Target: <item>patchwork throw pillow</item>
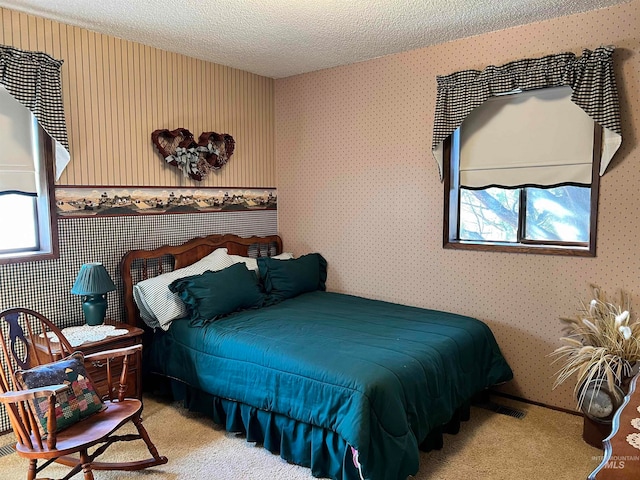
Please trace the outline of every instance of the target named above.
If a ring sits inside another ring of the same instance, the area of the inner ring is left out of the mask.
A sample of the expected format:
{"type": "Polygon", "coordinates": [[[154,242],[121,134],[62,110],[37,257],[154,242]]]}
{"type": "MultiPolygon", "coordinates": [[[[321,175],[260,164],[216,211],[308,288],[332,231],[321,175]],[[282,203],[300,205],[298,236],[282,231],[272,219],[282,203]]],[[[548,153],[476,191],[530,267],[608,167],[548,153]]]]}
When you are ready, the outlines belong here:
{"type": "Polygon", "coordinates": [[[269,303],[272,304],[308,292],[326,289],[327,262],[319,253],[311,253],[295,259],[283,260],[262,257],[257,259],[260,274],[265,290],[269,297],[269,303]]]}
{"type": "MultiPolygon", "coordinates": [[[[76,352],[70,356],[59,361],[25,370],[16,371],[16,378],[20,386],[25,389],[44,387],[52,385],[65,384],[69,385],[68,389],[56,395],[55,416],[56,414],[57,427],[56,431],[62,430],[95,413],[106,408],[88,377],[84,365],[84,355],[80,352],[76,352]]],[[[49,402],[47,397],[39,397],[30,402],[34,415],[39,419],[39,430],[42,435],[47,434],[47,423],[49,412],[49,402]]]]}
{"type": "Polygon", "coordinates": [[[260,288],[256,274],[248,269],[242,262],[218,271],[207,271],[201,274],[175,280],[169,286],[170,290],[179,295],[186,306],[189,313],[191,326],[201,326],[220,317],[239,310],[262,307],[264,300],[264,296],[260,288]]]}

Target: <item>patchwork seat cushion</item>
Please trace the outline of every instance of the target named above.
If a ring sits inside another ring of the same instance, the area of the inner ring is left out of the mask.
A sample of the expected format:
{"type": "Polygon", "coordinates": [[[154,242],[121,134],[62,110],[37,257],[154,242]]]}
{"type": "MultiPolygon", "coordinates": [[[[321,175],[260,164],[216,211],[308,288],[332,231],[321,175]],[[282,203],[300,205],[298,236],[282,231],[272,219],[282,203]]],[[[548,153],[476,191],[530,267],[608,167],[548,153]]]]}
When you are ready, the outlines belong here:
{"type": "MultiPolygon", "coordinates": [[[[20,370],[16,372],[16,378],[21,388],[26,389],[62,384],[66,384],[70,387],[56,396],[55,412],[57,424],[56,432],[66,428],[89,416],[106,408],[87,375],[84,365],[84,355],[80,352],[76,352],[70,356],[62,360],[33,368],[28,370],[20,370]]],[[[30,402],[34,414],[39,419],[39,429],[42,435],[47,434],[47,423],[49,411],[49,402],[47,397],[39,397],[30,402]]]]}

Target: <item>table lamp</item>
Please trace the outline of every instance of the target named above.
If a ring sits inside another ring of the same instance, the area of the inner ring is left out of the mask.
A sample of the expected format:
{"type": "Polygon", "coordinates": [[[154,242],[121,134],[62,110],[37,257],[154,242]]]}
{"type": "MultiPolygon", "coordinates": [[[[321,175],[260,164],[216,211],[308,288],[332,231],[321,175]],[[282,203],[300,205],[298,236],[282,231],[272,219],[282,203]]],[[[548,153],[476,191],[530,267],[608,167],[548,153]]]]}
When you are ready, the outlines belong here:
{"type": "Polygon", "coordinates": [[[107,304],[106,293],[115,290],[116,288],[105,267],[99,261],[82,265],[71,291],[72,294],[84,296],[82,306],[87,325],[93,326],[102,324],[104,320],[107,308],[107,304]]]}

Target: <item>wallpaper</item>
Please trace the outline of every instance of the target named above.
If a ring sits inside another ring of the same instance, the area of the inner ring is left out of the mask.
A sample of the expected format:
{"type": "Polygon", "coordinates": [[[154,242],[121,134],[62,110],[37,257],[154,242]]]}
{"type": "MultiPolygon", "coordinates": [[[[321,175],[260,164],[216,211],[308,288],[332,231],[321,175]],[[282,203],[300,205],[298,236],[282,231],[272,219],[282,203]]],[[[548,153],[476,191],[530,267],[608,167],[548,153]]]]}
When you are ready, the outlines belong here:
{"type": "MultiPolygon", "coordinates": [[[[199,211],[191,203],[204,195],[198,187],[213,193],[211,210],[225,210],[211,213],[154,216],[150,218],[121,217],[88,219],[60,218],[60,260],[0,266],[0,306],[27,306],[49,312],[62,322],[79,321],[77,305],[73,306],[67,290],[81,261],[100,260],[111,266],[111,274],[116,276],[118,263],[127,248],[149,248],[163,241],[177,242],[208,233],[240,232],[249,235],[275,231],[276,211],[250,212],[252,208],[275,207],[275,176],[273,134],[274,111],[273,80],[244,72],[48,20],[0,8],[0,43],[24,49],[43,51],[64,61],[62,71],[63,97],[71,150],[71,162],[58,182],[58,210],[67,216],[82,206],[80,214],[96,214],[103,199],[114,210],[125,210],[124,200],[131,201],[130,192],[141,198],[137,210],[150,206],[144,202],[155,198],[154,212],[170,210],[199,211]],[[184,178],[181,172],[166,163],[151,144],[151,133],[154,129],[186,127],[197,136],[202,130],[233,134],[236,142],[235,151],[228,164],[199,183],[184,178]],[[90,194],[94,189],[107,197],[92,199],[90,194]],[[39,290],[40,282],[45,280],[53,284],[39,290]],[[106,192],[114,191],[112,202],[106,192]]],[[[116,298],[110,312],[119,315],[120,298],[116,298]]]]}
{"type": "MultiPolygon", "coordinates": [[[[70,292],[82,263],[102,262],[117,287],[116,291],[107,294],[108,307],[107,318],[119,321],[124,320],[123,287],[120,271],[120,261],[126,252],[135,249],[150,249],[169,244],[177,245],[195,237],[213,234],[233,233],[243,236],[276,234],[277,210],[152,215],[70,218],[61,218],[58,222],[60,242],[60,259],[17,264],[0,265],[0,310],[12,307],[24,307],[33,309],[43,314],[61,328],[84,324],[80,295],[72,295],[70,292]]],[[[9,428],[8,419],[0,407],[0,432],[9,428]]]]}
{"type": "MultiPolygon", "coordinates": [[[[16,306],[28,307],[45,314],[61,327],[83,323],[80,299],[69,293],[81,264],[93,261],[103,262],[119,289],[108,295],[109,307],[107,316],[122,320],[122,283],[119,272],[119,261],[127,250],[181,243],[194,237],[217,233],[234,233],[242,236],[275,234],[277,230],[274,141],[274,80],[267,78],[44,19],[0,8],[0,43],[28,50],[43,51],[64,62],[62,69],[63,98],[72,160],[58,182],[58,209],[68,216],[59,218],[60,259],[0,266],[0,309],[16,306]],[[198,138],[201,132],[229,133],[235,140],[234,154],[222,169],[211,173],[201,182],[190,180],[158,154],[151,142],[151,132],[157,129],[172,129],[187,128],[198,138]],[[151,200],[154,211],[179,210],[181,214],[68,217],[81,207],[83,214],[95,214],[105,205],[121,212],[132,200],[129,189],[139,203],[134,206],[143,211],[151,200]],[[100,198],[83,195],[85,187],[100,190],[100,198]],[[213,195],[202,198],[207,187],[216,187],[213,195]],[[217,211],[195,213],[204,209],[217,211]]],[[[0,432],[8,426],[0,408],[0,432]]]]}
{"type": "MultiPolygon", "coordinates": [[[[203,210],[209,202],[211,213],[149,216],[154,218],[119,217],[90,219],[60,218],[60,260],[0,266],[0,307],[25,306],[51,313],[62,322],[80,321],[76,302],[72,303],[68,293],[74,273],[83,261],[100,260],[111,266],[111,275],[117,275],[117,264],[127,248],[149,248],[165,242],[180,242],[203,234],[236,232],[249,235],[276,231],[276,210],[253,213],[252,209],[275,208],[275,171],[273,151],[273,80],[92,32],[87,30],[0,8],[0,42],[23,49],[44,51],[64,61],[62,74],[63,94],[71,151],[71,163],[58,182],[58,210],[68,215],[81,204],[81,213],[96,214],[104,202],[120,214],[135,192],[139,210],[152,206],[154,211],[177,210],[183,212],[203,210]],[[194,182],[165,162],[152,146],[151,133],[154,129],[187,127],[197,136],[200,132],[215,130],[233,135],[236,142],[234,155],[220,171],[209,174],[203,182],[194,182]],[[191,203],[204,195],[203,190],[214,193],[196,208],[191,203]],[[92,199],[90,194],[94,189],[106,197],[92,199]],[[43,282],[51,283],[45,288],[39,288],[43,282]]],[[[119,314],[119,291],[110,312],[119,314]]]]}
{"type": "Polygon", "coordinates": [[[277,210],[255,211],[194,213],[180,214],[69,218],[61,218],[58,222],[61,254],[59,259],[18,264],[0,265],[0,309],[17,306],[30,308],[42,313],[62,327],[84,323],[80,297],[70,294],[70,291],[81,265],[88,262],[102,262],[117,286],[117,291],[107,295],[109,304],[107,316],[118,321],[123,320],[122,283],[119,264],[125,253],[134,249],[150,249],[169,244],[177,245],[195,237],[213,234],[233,233],[243,236],[276,234],[277,210]]]}
{"type": "Polygon", "coordinates": [[[573,315],[582,299],[590,300],[589,283],[596,283],[612,294],[621,287],[629,291],[640,312],[640,191],[640,154],[638,129],[640,125],[640,0],[627,4],[505,30],[341,67],[275,80],[276,141],[279,230],[287,249],[297,254],[319,250],[329,260],[328,289],[472,316],[488,323],[515,372],[515,379],[502,387],[503,392],[561,408],[574,409],[571,384],[552,391],[555,370],[547,354],[560,345],[561,327],[558,317],[573,315]],[[615,44],[614,61],[622,106],[623,144],[601,181],[596,258],[577,258],[523,254],[442,250],[444,190],[430,148],[436,89],[435,76],[567,51],[580,54],[583,48],[615,44]]]}
{"type": "Polygon", "coordinates": [[[27,50],[43,51],[64,62],[62,69],[63,98],[70,146],[71,162],[57,183],[66,185],[175,186],[275,187],[274,126],[274,84],[272,79],[165,51],[37,17],[0,8],[0,43],[27,50]],[[229,133],[235,140],[235,151],[228,164],[199,182],[184,178],[176,168],[168,165],[151,144],[151,133],[157,129],[172,129],[187,128],[198,138],[201,132],[229,133]]]}

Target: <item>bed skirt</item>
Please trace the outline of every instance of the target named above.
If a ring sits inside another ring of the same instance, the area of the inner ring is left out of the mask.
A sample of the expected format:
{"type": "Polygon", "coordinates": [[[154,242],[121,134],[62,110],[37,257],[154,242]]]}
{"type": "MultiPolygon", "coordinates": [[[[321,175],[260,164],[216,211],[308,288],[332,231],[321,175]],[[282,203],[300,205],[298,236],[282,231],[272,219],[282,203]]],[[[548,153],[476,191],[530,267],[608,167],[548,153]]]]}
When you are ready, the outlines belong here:
{"type": "MultiPolygon", "coordinates": [[[[185,407],[192,411],[206,415],[229,432],[244,434],[247,442],[255,442],[288,462],[310,468],[313,476],[338,480],[361,480],[360,472],[354,461],[354,450],[342,437],[333,431],[294,420],[281,414],[262,410],[242,403],[215,396],[175,380],[170,380],[161,387],[159,383],[154,382],[154,387],[159,387],[163,393],[169,393],[174,400],[183,402],[185,407]]],[[[420,445],[420,449],[425,452],[443,447],[443,433],[458,434],[461,422],[469,419],[470,403],[468,402],[456,410],[453,417],[447,424],[433,429],[420,445]]]]}

